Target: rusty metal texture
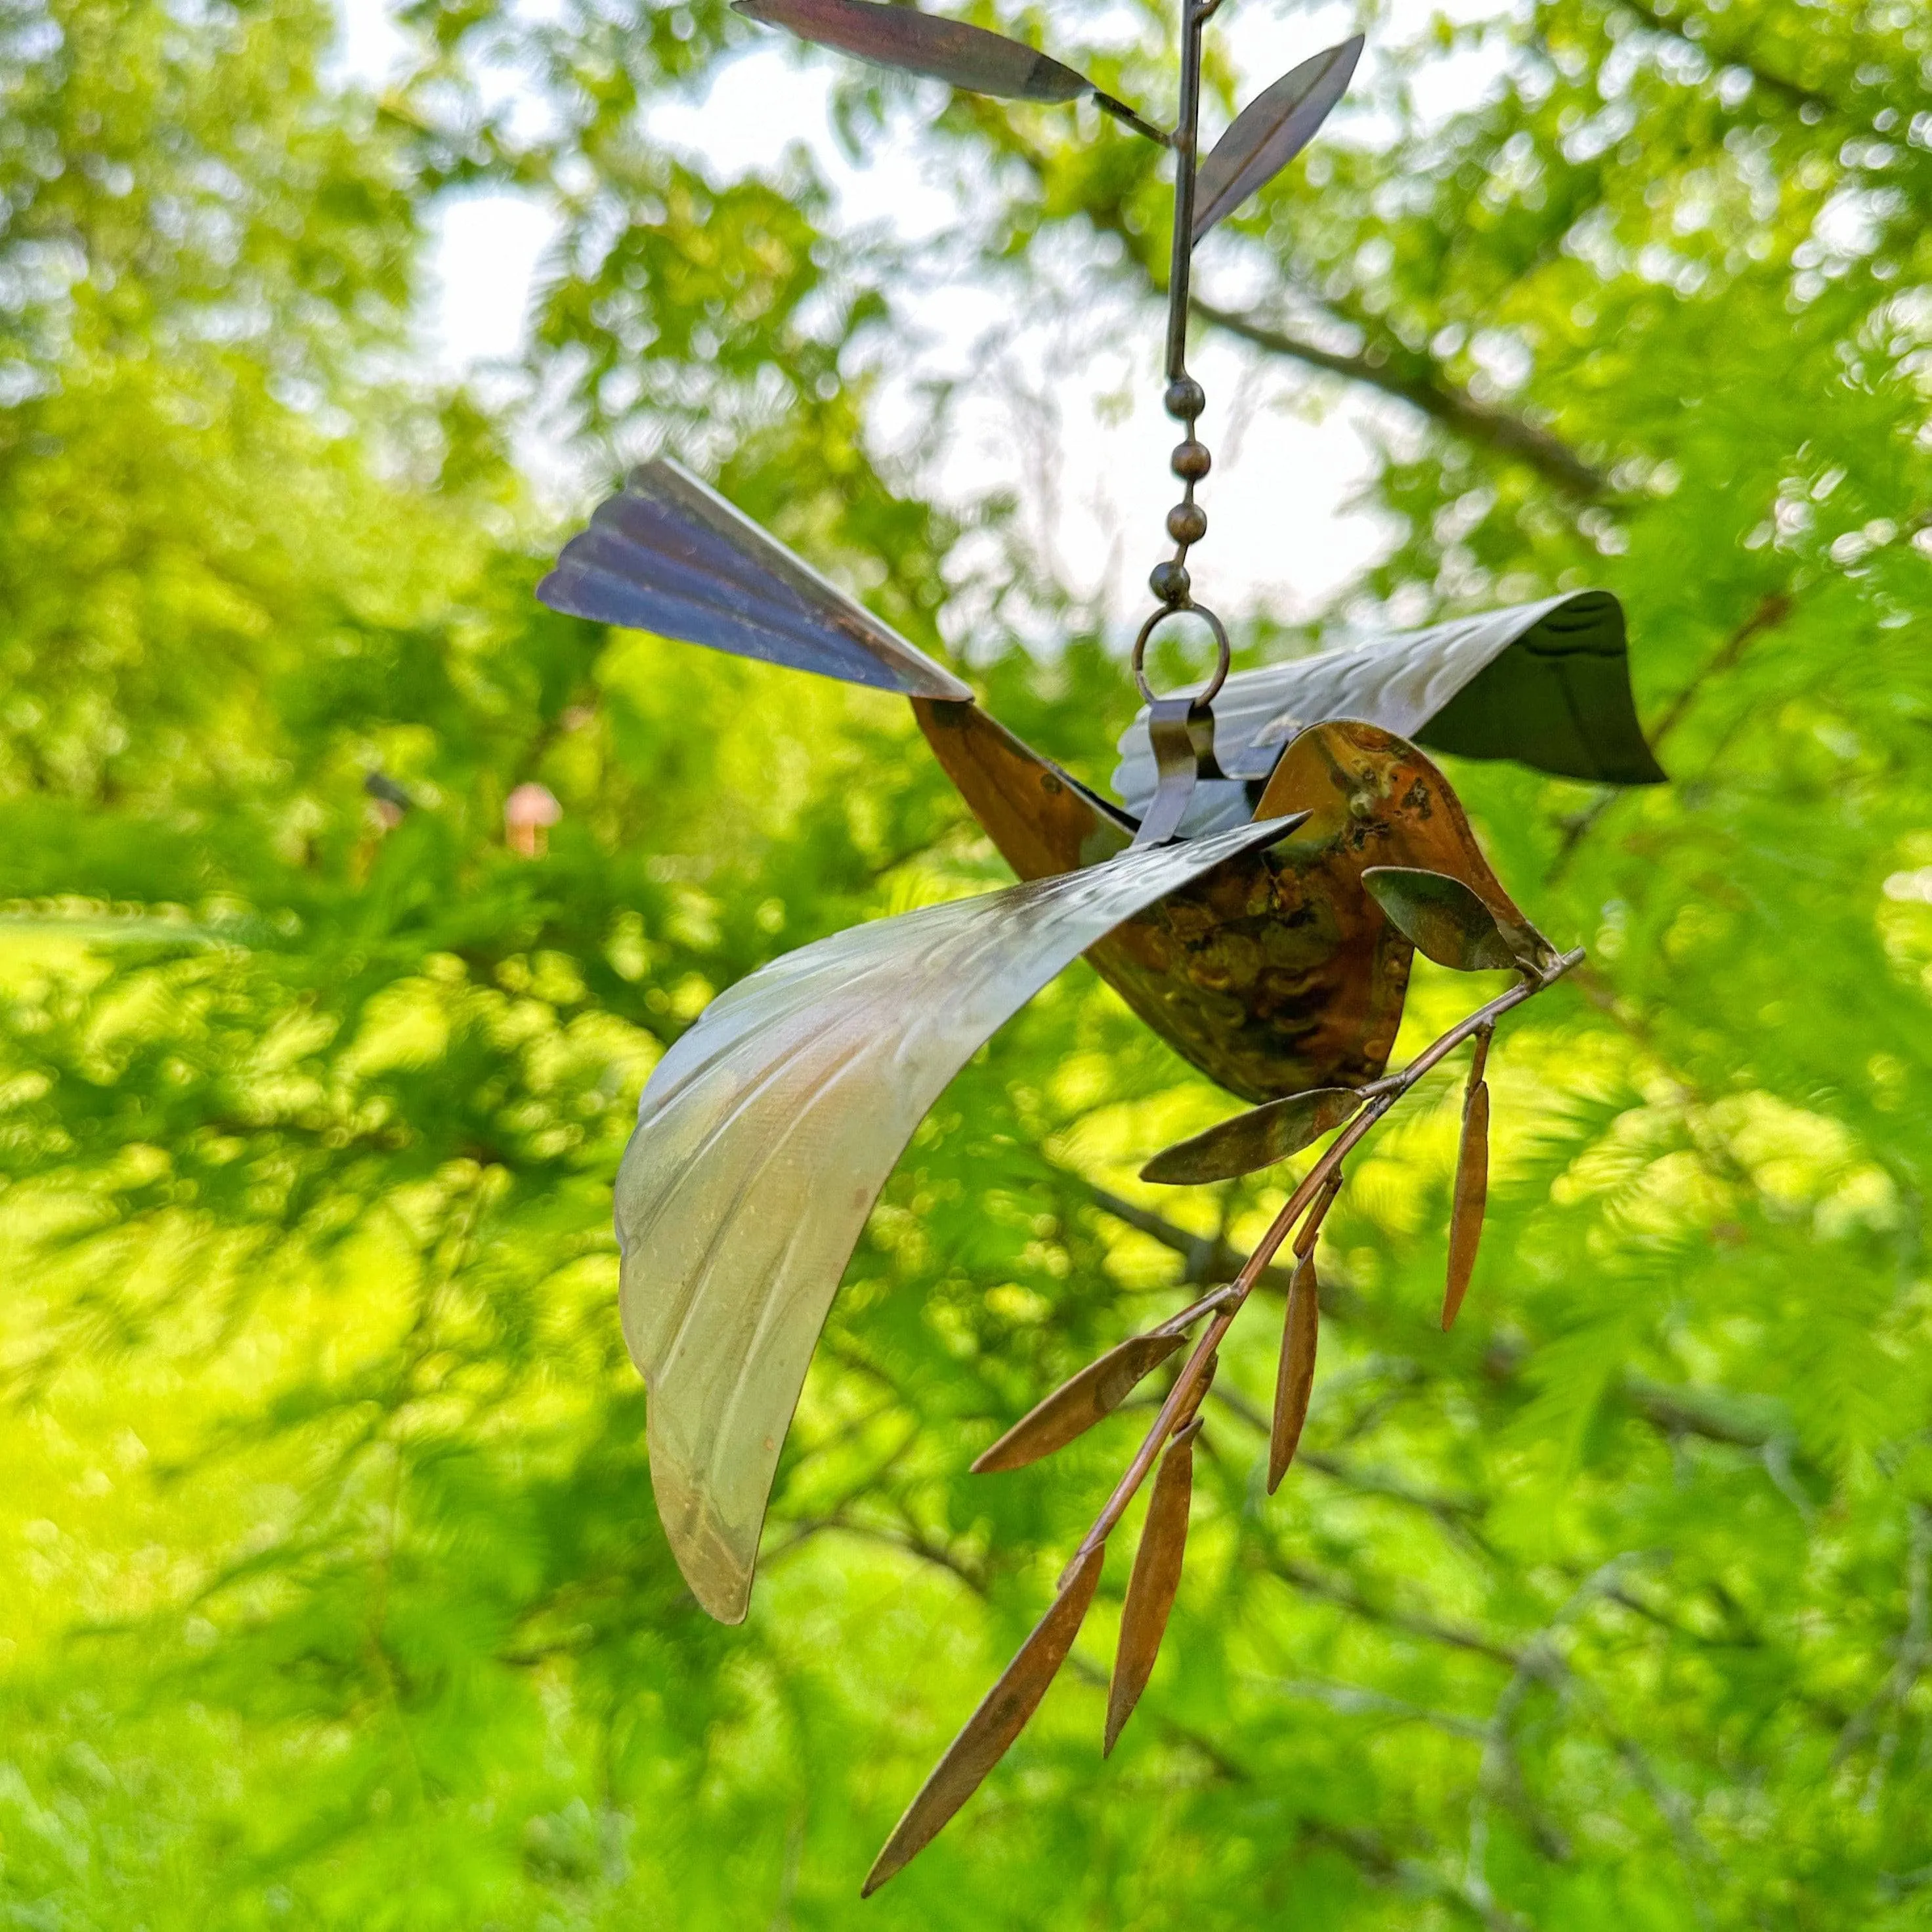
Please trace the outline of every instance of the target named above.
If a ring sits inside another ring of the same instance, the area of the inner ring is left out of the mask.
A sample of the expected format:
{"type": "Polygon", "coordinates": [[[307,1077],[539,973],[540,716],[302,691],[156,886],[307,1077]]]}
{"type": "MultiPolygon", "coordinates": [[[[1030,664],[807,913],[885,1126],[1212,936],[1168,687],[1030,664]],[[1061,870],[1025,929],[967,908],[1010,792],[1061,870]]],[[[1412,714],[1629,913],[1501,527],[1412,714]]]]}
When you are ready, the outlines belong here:
{"type": "Polygon", "coordinates": [[[1277,1164],[1348,1120],[1361,1105],[1360,1096],[1352,1088],[1325,1088],[1288,1096],[1245,1112],[1161,1151],[1142,1166],[1141,1179],[1166,1185],[1199,1184],[1232,1178],[1277,1164]]]}
{"type": "Polygon", "coordinates": [[[1358,1087],[1382,1073],[1400,1021],[1412,950],[1360,884],[1367,866],[1394,863],[1447,872],[1466,881],[1501,920],[1527,926],[1490,868],[1448,784],[1426,757],[1390,734],[1363,724],[1334,722],[1311,728],[1284,754],[1257,809],[1266,817],[1298,810],[1310,816],[1280,847],[1178,891],[1120,927],[1088,956],[1142,1018],[1220,1086],[1256,1102],[1322,1086],[1358,1087]]]}
{"type": "Polygon", "coordinates": [[[1019,1468],[1055,1451],[1112,1413],[1141,1381],[1184,1344],[1184,1332],[1154,1332],[1130,1338],[1087,1366],[1042,1401],[974,1461],[973,1473],[988,1473],[1019,1468]]]}
{"type": "Polygon", "coordinates": [[[1446,1333],[1453,1325],[1466,1296],[1473,1274],[1486,1213],[1489,1160],[1490,1090],[1478,1065],[1466,1097],[1454,1190],[1446,1284],[1441,1325],[1446,1333]]]}
{"type": "Polygon", "coordinates": [[[1304,1426],[1310,1398],[1318,1340],[1318,1284],[1312,1248],[1300,1256],[1291,1280],[1271,1420],[1268,1477],[1268,1492],[1274,1494],[1291,1464],[1304,1426]]]}
{"type": "Polygon", "coordinates": [[[934,1838],[977,1788],[1018,1737],[1060,1668],[1090,1605],[1104,1562],[1104,1546],[1092,1550],[1076,1565],[1048,1610],[973,1714],[911,1802],[868,1872],[861,1894],[868,1897],[896,1874],[934,1838]]]}
{"type": "Polygon", "coordinates": [[[1506,932],[1476,893],[1457,878],[1427,869],[1390,866],[1369,868],[1362,874],[1363,885],[1410,943],[1436,964],[1461,971],[1528,970],[1553,951],[1534,930],[1506,932]]]}
{"type": "Polygon", "coordinates": [[[1192,1496],[1193,1444],[1203,1425],[1198,1416],[1176,1432],[1166,1450],[1155,1482],[1125,1598],[1106,1718],[1102,1755],[1109,1755],[1151,1676],[1177,1594],[1184,1566],[1192,1496]]]}

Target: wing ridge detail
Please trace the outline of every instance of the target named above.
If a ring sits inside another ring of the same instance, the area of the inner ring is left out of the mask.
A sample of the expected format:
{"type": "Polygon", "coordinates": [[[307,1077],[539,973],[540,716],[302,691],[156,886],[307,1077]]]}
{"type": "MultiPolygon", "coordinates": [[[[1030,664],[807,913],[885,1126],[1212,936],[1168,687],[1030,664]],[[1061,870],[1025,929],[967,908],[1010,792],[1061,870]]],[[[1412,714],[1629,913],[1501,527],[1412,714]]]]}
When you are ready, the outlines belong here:
{"type": "Polygon", "coordinates": [[[819,1331],[869,1210],[920,1120],[964,1061],[1040,988],[1121,922],[1225,862],[1265,847],[1299,820],[1292,817],[1244,826],[1208,838],[1128,852],[1102,864],[853,928],[782,958],[725,992],[667,1053],[647,1083],[616,1188],[625,1337],[650,1389],[648,1432],[653,1486],[672,1551],[701,1604],[728,1622],[745,1616],[769,1490],[819,1331]]]}
{"type": "MultiPolygon", "coordinates": [[[[1595,590],[1570,593],[1408,632],[1388,634],[1230,676],[1215,702],[1216,756],[1231,779],[1265,781],[1288,742],[1308,725],[1345,719],[1374,724],[1429,748],[1480,758],[1508,758],[1556,775],[1612,784],[1656,784],[1666,777],[1645,741],[1630,690],[1624,614],[1613,595],[1595,590]]],[[[1144,710],[1124,733],[1113,785],[1130,811],[1141,812],[1154,791],[1155,768],[1144,710]]]]}
{"type": "Polygon", "coordinates": [[[716,493],[669,459],[657,458],[632,470],[622,491],[598,506],[588,527],[570,540],[536,590],[540,602],[563,614],[643,630],[732,653],[916,696],[958,700],[971,699],[970,688],[826,579],[716,493]]]}

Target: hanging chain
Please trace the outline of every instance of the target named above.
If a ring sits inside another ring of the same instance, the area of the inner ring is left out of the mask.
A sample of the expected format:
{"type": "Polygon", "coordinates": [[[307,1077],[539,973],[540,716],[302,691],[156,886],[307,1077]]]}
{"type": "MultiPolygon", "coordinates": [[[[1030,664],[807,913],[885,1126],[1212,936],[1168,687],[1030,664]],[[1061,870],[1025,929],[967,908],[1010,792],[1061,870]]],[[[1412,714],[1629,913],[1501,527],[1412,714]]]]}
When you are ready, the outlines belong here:
{"type": "Polygon", "coordinates": [[[1208,518],[1196,500],[1196,488],[1211,468],[1211,453],[1196,434],[1196,423],[1205,406],[1204,392],[1186,367],[1198,145],[1201,65],[1204,28],[1220,0],[1182,0],[1182,63],[1178,122],[1170,142],[1176,156],[1173,238],[1169,283],[1164,409],[1186,431],[1171,454],[1170,467],[1184,484],[1183,497],[1166,514],[1166,530],[1176,545],[1174,555],[1156,563],[1148,580],[1158,606],[1142,625],[1133,645],[1130,667],[1138,688],[1150,707],[1149,728],[1158,771],[1157,788],[1136,838],[1136,844],[1162,842],[1176,835],[1198,778],[1223,776],[1214,756],[1212,704],[1230,669],[1230,647],[1225,627],[1215,612],[1193,600],[1186,559],[1190,548],[1205,536],[1208,518]],[[1168,619],[1186,613],[1206,622],[1216,644],[1216,664],[1204,687],[1192,693],[1156,698],[1145,674],[1144,655],[1154,631],[1168,619]]]}

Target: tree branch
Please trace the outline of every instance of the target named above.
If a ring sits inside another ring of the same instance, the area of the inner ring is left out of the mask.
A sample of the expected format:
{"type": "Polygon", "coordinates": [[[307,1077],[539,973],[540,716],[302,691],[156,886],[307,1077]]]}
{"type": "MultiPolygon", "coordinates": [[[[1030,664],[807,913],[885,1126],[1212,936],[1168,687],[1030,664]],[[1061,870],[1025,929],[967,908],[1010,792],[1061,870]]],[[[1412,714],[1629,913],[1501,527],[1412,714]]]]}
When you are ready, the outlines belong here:
{"type": "MultiPolygon", "coordinates": [[[[1321,349],[1253,320],[1220,308],[1196,296],[1190,302],[1190,312],[1263,350],[1358,381],[1408,404],[1454,433],[1502,454],[1523,461],[1564,494],[1594,502],[1616,494],[1609,478],[1550,432],[1516,416],[1483,404],[1439,376],[1405,376],[1393,366],[1321,349]]],[[[1096,232],[1113,236],[1124,246],[1129,260],[1156,295],[1165,293],[1156,266],[1146,257],[1144,238],[1129,226],[1124,204],[1118,197],[1111,202],[1088,201],[1078,212],[1096,232]]],[[[1016,134],[1009,118],[988,101],[970,104],[980,125],[1006,152],[1021,161],[1043,187],[1052,172],[1048,155],[1016,134]]]]}
{"type": "Polygon", "coordinates": [[[1408,404],[1466,439],[1525,463],[1564,494],[1594,502],[1616,494],[1610,479],[1552,434],[1520,416],[1485,404],[1438,376],[1406,374],[1391,364],[1324,349],[1246,316],[1223,310],[1196,297],[1190,307],[1201,318],[1264,350],[1366,384],[1408,404]]]}
{"type": "Polygon", "coordinates": [[[1514,1672],[1524,1667],[1525,1653],[1480,1630],[1441,1621],[1424,1613],[1401,1611],[1372,1603],[1351,1584],[1282,1555],[1268,1541],[1251,1544],[1266,1572],[1299,1592],[1332,1603],[1355,1616],[1405,1635],[1482,1656],[1514,1672]]]}
{"type": "Polygon", "coordinates": [[[1396,1855],[1378,1836],[1363,1830],[1306,1817],[1300,1821],[1304,1832],[1343,1852],[1371,1876],[1412,1886],[1462,1908],[1482,1923],[1489,1932],[1530,1932],[1527,1922],[1498,1904],[1488,1894],[1415,1860],[1396,1855]]]}
{"type": "Polygon", "coordinates": [[[1754,56],[1738,47],[1708,42],[1690,33],[1688,22],[1666,14],[1649,0],[1620,0],[1625,10],[1654,31],[1676,39],[1695,49],[1716,69],[1734,68],[1750,74],[1755,84],[1796,108],[1810,107],[1843,120],[1856,118],[1832,98],[1764,68],[1754,56]]]}

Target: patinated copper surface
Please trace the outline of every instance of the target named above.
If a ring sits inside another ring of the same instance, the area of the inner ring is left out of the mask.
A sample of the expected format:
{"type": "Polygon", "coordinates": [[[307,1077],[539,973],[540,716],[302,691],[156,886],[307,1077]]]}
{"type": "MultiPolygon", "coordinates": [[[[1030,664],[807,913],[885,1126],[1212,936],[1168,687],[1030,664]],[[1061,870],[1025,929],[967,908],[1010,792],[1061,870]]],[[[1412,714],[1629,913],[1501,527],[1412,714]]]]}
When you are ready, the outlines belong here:
{"type": "MultiPolygon", "coordinates": [[[[1270,853],[1228,863],[1124,924],[1086,956],[1136,1013],[1202,1072],[1240,1096],[1257,1102],[1322,1085],[1357,1086],[1382,1072],[1400,1025],[1412,951],[1360,884],[1363,870],[1381,864],[1426,868],[1460,878],[1512,927],[1527,925],[1490,868],[1446,778],[1411,744],[1378,728],[1340,720],[1310,728],[1282,755],[1256,813],[1260,818],[1307,810],[1310,820],[1270,853]]],[[[920,700],[914,705],[935,754],[1007,862],[1027,879],[1090,863],[1124,847],[1131,835],[1109,808],[975,706],[920,700]]]]}

